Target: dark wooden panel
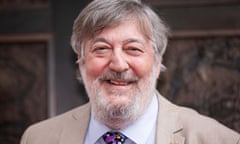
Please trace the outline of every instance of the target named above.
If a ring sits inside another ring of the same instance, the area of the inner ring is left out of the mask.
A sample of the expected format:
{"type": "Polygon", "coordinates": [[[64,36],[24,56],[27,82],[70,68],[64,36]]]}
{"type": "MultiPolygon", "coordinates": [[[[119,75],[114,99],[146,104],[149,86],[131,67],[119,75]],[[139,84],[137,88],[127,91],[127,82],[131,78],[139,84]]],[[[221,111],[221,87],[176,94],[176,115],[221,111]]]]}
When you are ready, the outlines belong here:
{"type": "Polygon", "coordinates": [[[44,7],[42,8],[28,9],[8,10],[1,10],[0,13],[0,21],[1,19],[0,26],[0,33],[1,35],[6,34],[25,33],[23,34],[32,33],[41,33],[50,32],[51,30],[51,24],[50,11],[48,7],[44,7]]]}
{"type": "Polygon", "coordinates": [[[0,0],[0,9],[19,9],[28,8],[39,7],[48,6],[49,4],[49,0],[0,0]]]}
{"type": "Polygon", "coordinates": [[[74,19],[76,18],[79,13],[91,0],[82,0],[84,1],[76,0],[67,1],[65,0],[52,0],[52,5],[53,24],[54,44],[56,49],[55,52],[56,58],[55,56],[56,65],[55,69],[56,73],[56,82],[55,80],[56,86],[56,113],[59,114],[78,106],[84,103],[86,103],[87,99],[85,92],[84,86],[79,83],[76,78],[76,74],[77,66],[75,63],[77,56],[73,52],[69,43],[72,31],[72,27],[74,19]]]}
{"type": "Polygon", "coordinates": [[[0,121],[0,143],[9,144],[18,144],[21,136],[26,128],[31,124],[47,118],[48,116],[48,110],[47,101],[48,103],[47,88],[47,45],[43,42],[38,43],[0,43],[0,114],[1,112],[0,121]]]}
{"type": "Polygon", "coordinates": [[[189,5],[193,6],[196,5],[194,6],[209,5],[216,5],[225,4],[223,5],[232,4],[236,4],[238,3],[239,5],[240,1],[238,0],[146,0],[144,1],[153,4],[151,5],[160,6],[191,6],[189,5]]]}
{"type": "Polygon", "coordinates": [[[194,7],[188,7],[170,8],[172,7],[166,8],[156,7],[160,16],[163,17],[170,26],[171,29],[176,30],[211,30],[230,29],[240,29],[240,5],[234,5],[232,6],[216,6],[194,7]]]}
{"type": "Polygon", "coordinates": [[[240,36],[206,36],[208,37],[178,38],[172,39],[164,57],[164,62],[167,67],[167,71],[161,74],[158,88],[162,94],[175,103],[193,108],[197,110],[201,113],[207,115],[216,119],[229,127],[234,129],[240,132],[240,55],[240,36]]]}

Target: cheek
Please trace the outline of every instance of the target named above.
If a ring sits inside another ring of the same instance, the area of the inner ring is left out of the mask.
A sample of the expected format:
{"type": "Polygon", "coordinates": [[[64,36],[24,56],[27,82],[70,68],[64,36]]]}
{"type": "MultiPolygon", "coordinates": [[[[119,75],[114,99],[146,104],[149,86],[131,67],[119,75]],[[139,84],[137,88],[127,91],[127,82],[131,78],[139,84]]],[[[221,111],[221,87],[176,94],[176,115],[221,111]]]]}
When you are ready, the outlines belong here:
{"type": "Polygon", "coordinates": [[[131,61],[133,62],[129,63],[131,67],[134,72],[138,77],[142,78],[149,75],[152,71],[153,65],[153,60],[151,59],[138,59],[140,60],[131,61]]]}
{"type": "Polygon", "coordinates": [[[86,68],[86,74],[95,79],[97,77],[103,72],[108,63],[108,61],[103,59],[98,59],[94,58],[96,59],[87,59],[85,64],[86,68]]]}

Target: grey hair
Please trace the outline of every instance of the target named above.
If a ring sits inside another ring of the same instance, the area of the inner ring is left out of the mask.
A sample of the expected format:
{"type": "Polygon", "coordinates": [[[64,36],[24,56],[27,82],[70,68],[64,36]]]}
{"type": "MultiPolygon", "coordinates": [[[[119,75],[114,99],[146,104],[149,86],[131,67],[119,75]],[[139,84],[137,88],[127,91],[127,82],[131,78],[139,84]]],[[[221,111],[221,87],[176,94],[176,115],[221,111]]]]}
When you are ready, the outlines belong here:
{"type": "Polygon", "coordinates": [[[127,19],[133,19],[137,21],[139,25],[140,29],[145,36],[152,41],[154,52],[155,50],[155,60],[159,60],[162,56],[166,50],[168,33],[168,28],[155,12],[148,6],[144,4],[139,0],[93,0],[88,6],[84,8],[77,18],[75,19],[73,27],[73,31],[71,39],[71,44],[73,49],[75,53],[80,55],[82,59],[84,56],[84,48],[87,41],[92,39],[97,32],[109,27],[117,25],[121,22],[127,19]]]}

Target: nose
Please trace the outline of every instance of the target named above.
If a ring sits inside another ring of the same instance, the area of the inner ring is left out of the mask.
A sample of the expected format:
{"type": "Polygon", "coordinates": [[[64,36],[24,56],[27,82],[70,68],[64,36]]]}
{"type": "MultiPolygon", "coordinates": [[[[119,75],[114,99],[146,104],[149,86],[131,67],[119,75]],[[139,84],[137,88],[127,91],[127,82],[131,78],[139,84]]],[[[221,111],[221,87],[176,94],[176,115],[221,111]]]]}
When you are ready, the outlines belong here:
{"type": "Polygon", "coordinates": [[[129,66],[127,62],[126,58],[123,53],[119,51],[115,51],[112,53],[111,60],[109,66],[109,67],[112,71],[119,72],[123,72],[128,70],[129,68],[129,66]]]}

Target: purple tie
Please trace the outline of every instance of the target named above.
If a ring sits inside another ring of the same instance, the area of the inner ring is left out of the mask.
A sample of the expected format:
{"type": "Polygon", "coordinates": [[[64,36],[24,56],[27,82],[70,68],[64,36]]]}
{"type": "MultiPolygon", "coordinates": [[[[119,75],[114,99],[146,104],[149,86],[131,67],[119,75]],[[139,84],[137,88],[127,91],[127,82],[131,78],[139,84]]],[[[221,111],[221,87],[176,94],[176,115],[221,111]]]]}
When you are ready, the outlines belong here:
{"type": "Polygon", "coordinates": [[[124,143],[127,138],[126,136],[119,132],[117,132],[111,131],[106,133],[101,137],[103,137],[103,141],[104,140],[106,144],[124,144],[124,143]]]}

